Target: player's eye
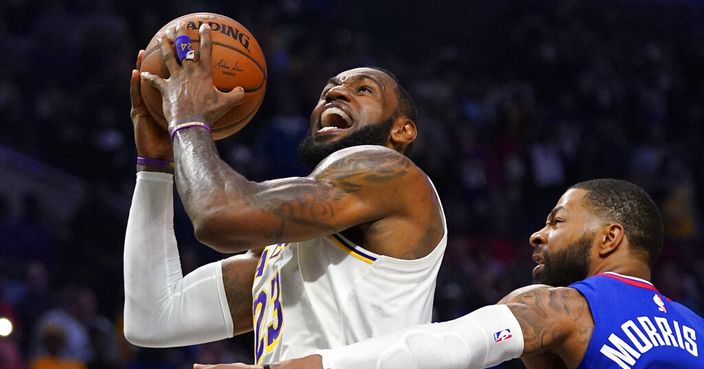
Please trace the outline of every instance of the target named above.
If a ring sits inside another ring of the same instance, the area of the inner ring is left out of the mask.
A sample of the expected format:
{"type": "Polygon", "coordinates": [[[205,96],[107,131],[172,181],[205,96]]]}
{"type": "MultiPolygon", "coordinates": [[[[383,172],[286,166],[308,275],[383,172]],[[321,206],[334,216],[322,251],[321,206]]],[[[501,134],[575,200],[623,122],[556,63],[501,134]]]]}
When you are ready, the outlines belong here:
{"type": "Polygon", "coordinates": [[[357,92],[359,93],[363,93],[367,92],[370,93],[374,91],[368,86],[364,85],[359,87],[358,86],[357,92]]]}
{"type": "Polygon", "coordinates": [[[547,220],[546,225],[550,226],[554,226],[559,223],[563,223],[564,221],[564,219],[560,218],[550,218],[552,219],[548,219],[548,222],[547,220]]]}

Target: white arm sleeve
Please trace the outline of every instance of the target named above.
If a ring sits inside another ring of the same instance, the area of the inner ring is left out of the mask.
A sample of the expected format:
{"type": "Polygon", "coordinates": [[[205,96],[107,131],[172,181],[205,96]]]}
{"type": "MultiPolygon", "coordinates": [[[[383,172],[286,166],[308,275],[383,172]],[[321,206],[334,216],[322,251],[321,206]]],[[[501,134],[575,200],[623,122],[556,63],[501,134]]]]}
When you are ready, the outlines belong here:
{"type": "Polygon", "coordinates": [[[334,349],[317,351],[316,354],[322,355],[323,369],[470,369],[491,367],[508,360],[519,357],[523,353],[524,342],[521,328],[518,321],[506,305],[491,305],[477,310],[460,318],[451,321],[417,326],[363,341],[355,344],[334,349]]]}
{"type": "Polygon", "coordinates": [[[151,172],[139,172],[128,220],[124,252],[124,275],[125,291],[124,324],[125,336],[130,343],[145,347],[167,347],[191,345],[233,337],[234,326],[226,299],[222,276],[221,262],[210,263],[197,269],[183,278],[173,224],[173,178],[171,174],[151,172]]]}

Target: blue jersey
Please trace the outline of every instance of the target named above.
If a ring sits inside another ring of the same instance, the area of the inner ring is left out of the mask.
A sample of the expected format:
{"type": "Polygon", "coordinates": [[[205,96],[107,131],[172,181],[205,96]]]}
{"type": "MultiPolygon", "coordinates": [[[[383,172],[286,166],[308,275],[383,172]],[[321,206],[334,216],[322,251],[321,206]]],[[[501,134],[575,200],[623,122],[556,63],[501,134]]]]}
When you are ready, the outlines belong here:
{"type": "Polygon", "coordinates": [[[594,321],[594,329],[584,356],[578,369],[653,369],[704,368],[704,355],[698,344],[704,337],[704,319],[682,305],[666,298],[650,283],[644,280],[612,273],[603,273],[573,284],[569,286],[576,289],[587,299],[594,321]]]}

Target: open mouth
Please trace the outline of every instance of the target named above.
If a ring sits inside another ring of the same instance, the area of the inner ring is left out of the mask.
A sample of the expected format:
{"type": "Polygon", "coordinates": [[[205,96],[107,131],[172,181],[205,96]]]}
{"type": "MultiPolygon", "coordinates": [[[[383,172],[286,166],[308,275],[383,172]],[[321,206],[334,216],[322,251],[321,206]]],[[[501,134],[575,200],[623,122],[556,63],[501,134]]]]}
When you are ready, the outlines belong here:
{"type": "Polygon", "coordinates": [[[346,112],[341,109],[337,107],[330,107],[324,111],[321,115],[320,122],[320,129],[316,132],[321,133],[331,132],[351,127],[352,123],[352,119],[346,112]]]}
{"type": "Polygon", "coordinates": [[[536,263],[540,264],[544,264],[544,260],[542,256],[538,254],[534,254],[533,253],[532,258],[536,263]]]}
{"type": "Polygon", "coordinates": [[[537,264],[532,271],[534,278],[542,272],[545,266],[545,261],[542,255],[536,254],[532,254],[532,258],[537,264]]]}

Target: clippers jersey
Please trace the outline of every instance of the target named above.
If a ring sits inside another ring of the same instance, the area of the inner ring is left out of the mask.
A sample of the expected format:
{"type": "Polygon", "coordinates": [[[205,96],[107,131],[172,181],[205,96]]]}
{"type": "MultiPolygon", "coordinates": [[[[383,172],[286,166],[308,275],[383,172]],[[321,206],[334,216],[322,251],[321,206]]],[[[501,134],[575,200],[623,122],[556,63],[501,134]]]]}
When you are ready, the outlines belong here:
{"type": "Polygon", "coordinates": [[[404,327],[430,322],[437,275],[447,243],[447,229],[443,215],[444,236],[429,255],[415,260],[403,260],[376,254],[362,248],[340,234],[336,234],[302,242],[266,246],[260,258],[253,285],[254,350],[256,364],[267,363],[307,355],[319,349],[336,348],[404,327]]]}
{"type": "Polygon", "coordinates": [[[665,298],[649,281],[613,273],[604,273],[586,279],[569,286],[578,290],[587,299],[594,321],[594,328],[587,349],[578,369],[646,369],[683,369],[704,368],[704,354],[698,344],[704,339],[704,319],[682,305],[665,298]]]}

